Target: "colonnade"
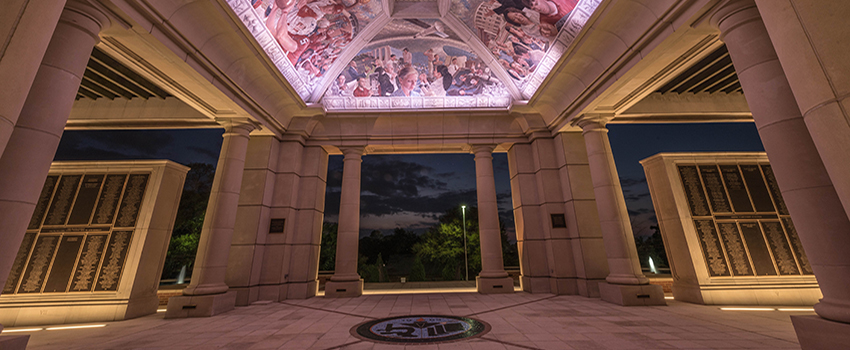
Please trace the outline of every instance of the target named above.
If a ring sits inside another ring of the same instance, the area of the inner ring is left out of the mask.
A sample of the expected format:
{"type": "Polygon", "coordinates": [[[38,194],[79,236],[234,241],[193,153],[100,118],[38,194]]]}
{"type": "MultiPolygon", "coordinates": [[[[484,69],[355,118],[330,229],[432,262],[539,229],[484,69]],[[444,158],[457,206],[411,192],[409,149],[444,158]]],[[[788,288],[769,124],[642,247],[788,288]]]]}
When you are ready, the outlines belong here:
{"type": "MultiPolygon", "coordinates": [[[[818,30],[808,7],[798,7],[793,0],[726,0],[713,10],[710,21],[726,44],[783,195],[825,297],[814,307],[819,317],[798,317],[793,320],[803,344],[816,344],[822,332],[850,336],[850,243],[850,167],[845,157],[850,148],[845,75],[850,66],[828,49],[838,34],[818,30]]],[[[17,26],[21,33],[10,36],[3,48],[6,53],[0,60],[0,74],[10,78],[0,97],[0,243],[0,285],[4,284],[61,137],[86,65],[100,32],[112,24],[107,14],[84,0],[14,2],[22,7],[17,26]]],[[[555,270],[569,261],[555,256],[571,238],[583,253],[603,246],[607,263],[580,278],[598,283],[598,293],[604,300],[624,305],[663,305],[659,287],[650,285],[640,270],[624,199],[604,125],[615,115],[587,115],[577,117],[573,125],[580,127],[587,158],[577,162],[562,154],[553,163],[542,147],[556,139],[555,153],[564,152],[577,136],[560,133],[509,147],[510,158],[536,153],[540,164],[516,166],[511,185],[538,181],[537,193],[544,197],[558,180],[561,193],[557,199],[515,199],[515,210],[565,215],[577,221],[592,200],[599,229],[587,225],[581,233],[561,234],[555,226],[544,236],[537,236],[532,222],[517,223],[526,251],[523,261],[523,282],[530,292],[546,284],[545,275],[555,280],[548,291],[575,292],[563,283],[565,276],[555,270]],[[592,186],[592,195],[573,187],[579,178],[563,174],[584,167],[592,186]],[[532,246],[549,251],[548,262],[528,255],[532,246]],[[549,205],[560,201],[565,209],[549,205]]],[[[166,317],[209,316],[232,309],[237,299],[226,280],[251,131],[259,126],[245,117],[218,120],[225,132],[192,280],[182,296],[171,299],[166,317]]],[[[335,274],[327,285],[327,297],[348,297],[362,294],[362,281],[356,271],[359,224],[360,170],[365,145],[340,148],[345,157],[335,274]]],[[[479,293],[513,292],[512,283],[504,270],[501,252],[492,162],[493,144],[474,144],[483,272],[477,277],[479,293]]],[[[574,270],[591,259],[576,257],[574,270]]],[[[594,296],[589,283],[583,286],[585,295],[594,296]]],[[[826,17],[822,20],[841,26],[836,20],[826,17]]],[[[315,239],[305,244],[315,251],[315,239]]]]}

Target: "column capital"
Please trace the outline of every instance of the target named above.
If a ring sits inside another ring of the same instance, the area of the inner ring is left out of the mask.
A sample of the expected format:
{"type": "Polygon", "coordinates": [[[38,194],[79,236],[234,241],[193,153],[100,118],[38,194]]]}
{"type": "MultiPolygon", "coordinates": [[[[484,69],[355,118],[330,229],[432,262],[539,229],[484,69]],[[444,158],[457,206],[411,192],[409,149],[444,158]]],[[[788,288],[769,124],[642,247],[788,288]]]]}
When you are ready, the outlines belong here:
{"type": "Polygon", "coordinates": [[[93,4],[86,0],[68,0],[60,17],[59,21],[79,28],[91,36],[97,41],[99,41],[99,32],[112,26],[112,20],[100,7],[93,4]]]}
{"type": "Polygon", "coordinates": [[[474,154],[476,158],[483,156],[487,156],[492,157],[492,153],[496,146],[495,144],[471,144],[472,153],[474,154]]]}
{"type": "Polygon", "coordinates": [[[606,127],[607,123],[614,117],[612,113],[611,115],[605,114],[585,114],[572,123],[572,124],[577,126],[581,128],[583,134],[592,131],[599,131],[606,132],[608,131],[606,127]]]}
{"type": "Polygon", "coordinates": [[[711,15],[709,22],[711,26],[720,30],[722,40],[726,33],[735,27],[754,20],[760,20],[760,16],[754,0],[727,0],[716,7],[715,13],[711,15]]]}
{"type": "Polygon", "coordinates": [[[234,118],[224,117],[216,117],[216,122],[223,126],[225,130],[225,134],[236,134],[244,136],[249,136],[250,132],[256,129],[260,129],[261,125],[255,121],[249,118],[241,117],[234,118]]]}
{"type": "Polygon", "coordinates": [[[345,160],[351,159],[355,159],[360,160],[362,156],[365,152],[365,146],[341,146],[343,147],[338,147],[343,154],[345,160]]]}

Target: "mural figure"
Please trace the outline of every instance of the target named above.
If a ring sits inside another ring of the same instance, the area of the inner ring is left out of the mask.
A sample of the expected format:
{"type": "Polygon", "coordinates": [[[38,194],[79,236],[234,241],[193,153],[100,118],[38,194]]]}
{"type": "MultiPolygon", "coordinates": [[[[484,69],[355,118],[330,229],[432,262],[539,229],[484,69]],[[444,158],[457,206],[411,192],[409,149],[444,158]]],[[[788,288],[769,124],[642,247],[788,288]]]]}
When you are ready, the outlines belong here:
{"type": "Polygon", "coordinates": [[[419,75],[415,68],[412,67],[412,65],[406,65],[399,73],[399,87],[401,88],[393,92],[391,96],[403,96],[407,97],[418,96],[422,96],[421,89],[418,91],[413,90],[417,87],[418,77],[419,75]]]}
{"type": "MultiPolygon", "coordinates": [[[[341,78],[327,90],[326,96],[381,97],[424,97],[481,96],[499,97],[509,95],[503,84],[493,75],[489,67],[438,20],[405,19],[393,21],[388,27],[386,37],[379,35],[372,41],[379,42],[363,49],[349,64],[341,78]],[[357,87],[350,96],[346,94],[343,79],[347,81],[358,80],[357,87]]],[[[526,57],[533,59],[526,53],[526,57]]]]}
{"type": "MultiPolygon", "coordinates": [[[[323,76],[345,48],[352,40],[374,17],[379,11],[379,1],[362,0],[249,0],[253,7],[264,21],[266,26],[284,51],[298,73],[310,81],[323,76]]],[[[356,75],[348,74],[345,79],[349,82],[356,80],[356,75]]]]}
{"type": "Polygon", "coordinates": [[[537,67],[570,14],[577,4],[579,0],[471,0],[471,1],[453,1],[452,12],[463,20],[473,30],[511,77],[518,82],[523,82],[537,67]]]}

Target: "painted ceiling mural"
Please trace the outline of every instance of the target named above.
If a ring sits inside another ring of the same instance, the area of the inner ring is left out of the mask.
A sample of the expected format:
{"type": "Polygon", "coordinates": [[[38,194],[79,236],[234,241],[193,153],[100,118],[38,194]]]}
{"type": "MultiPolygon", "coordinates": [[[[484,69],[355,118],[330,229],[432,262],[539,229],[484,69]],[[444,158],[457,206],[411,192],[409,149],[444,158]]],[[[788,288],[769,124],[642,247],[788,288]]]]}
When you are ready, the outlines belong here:
{"type": "Polygon", "coordinates": [[[328,110],[348,110],[434,108],[508,108],[513,101],[529,100],[576,37],[601,0],[453,0],[449,2],[398,0],[226,0],[297,93],[306,103],[321,103],[328,110]]]}

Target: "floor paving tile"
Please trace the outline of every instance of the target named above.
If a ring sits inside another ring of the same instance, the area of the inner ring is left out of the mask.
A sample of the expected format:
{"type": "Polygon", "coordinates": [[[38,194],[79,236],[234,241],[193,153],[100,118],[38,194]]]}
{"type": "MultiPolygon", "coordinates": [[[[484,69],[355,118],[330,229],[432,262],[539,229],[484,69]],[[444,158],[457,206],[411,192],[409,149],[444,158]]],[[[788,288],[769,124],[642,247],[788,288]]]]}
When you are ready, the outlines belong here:
{"type": "Polygon", "coordinates": [[[800,349],[787,312],[727,312],[715,307],[670,301],[667,307],[622,307],[594,299],[577,296],[561,296],[521,293],[510,295],[486,295],[453,292],[433,294],[366,295],[350,299],[329,299],[319,297],[303,300],[290,300],[280,303],[263,303],[237,308],[230,312],[210,318],[164,319],[162,313],[119,322],[108,322],[106,327],[74,330],[32,332],[28,349],[235,349],[405,349],[426,350],[467,349],[471,350],[536,349],[800,349]],[[490,323],[492,330],[480,337],[438,344],[408,346],[364,341],[351,335],[350,328],[363,322],[393,315],[407,315],[413,313],[450,315],[471,317],[490,323]]]}

